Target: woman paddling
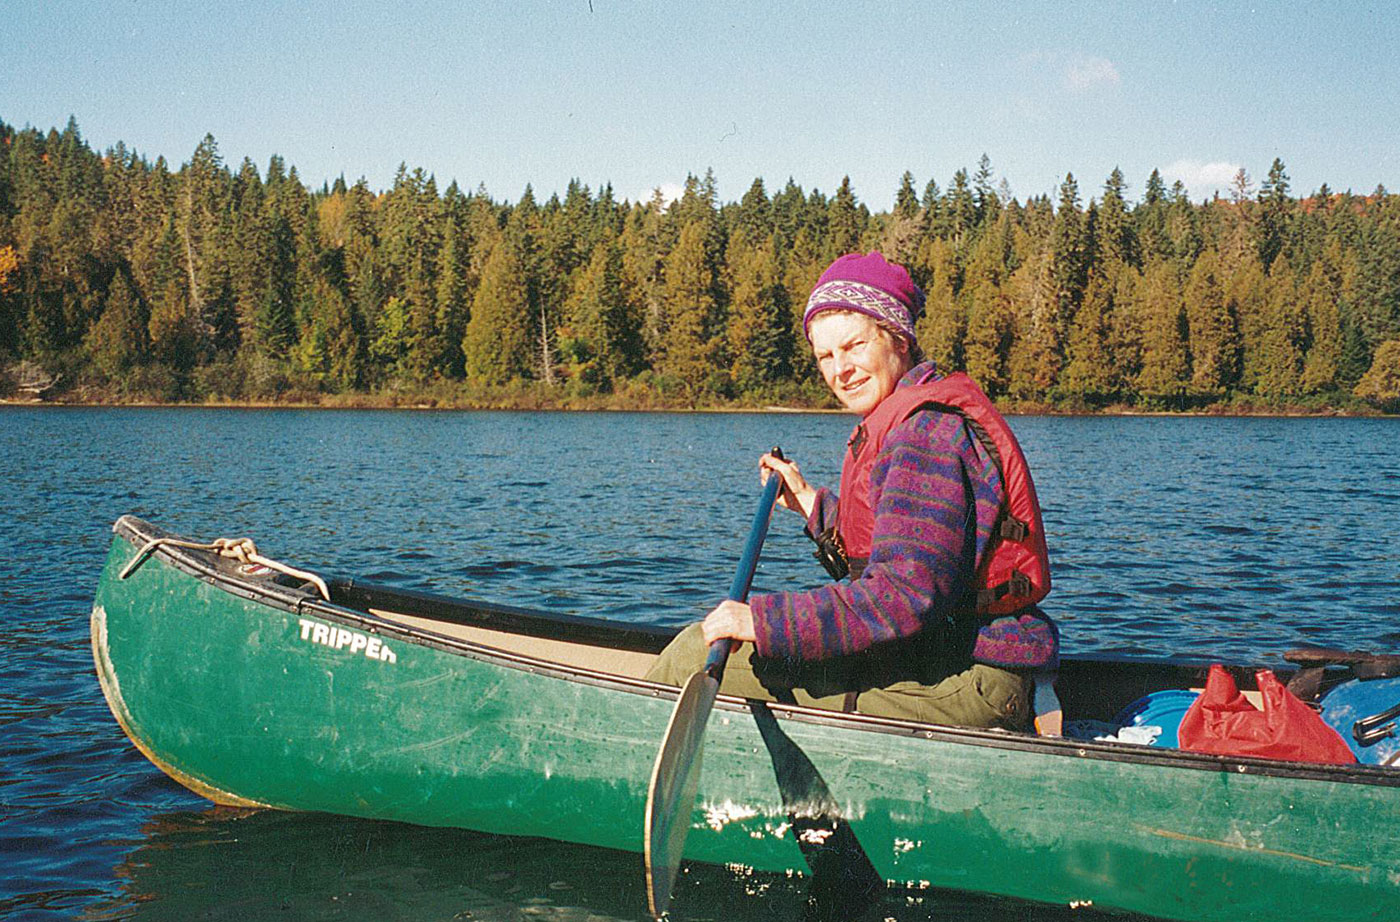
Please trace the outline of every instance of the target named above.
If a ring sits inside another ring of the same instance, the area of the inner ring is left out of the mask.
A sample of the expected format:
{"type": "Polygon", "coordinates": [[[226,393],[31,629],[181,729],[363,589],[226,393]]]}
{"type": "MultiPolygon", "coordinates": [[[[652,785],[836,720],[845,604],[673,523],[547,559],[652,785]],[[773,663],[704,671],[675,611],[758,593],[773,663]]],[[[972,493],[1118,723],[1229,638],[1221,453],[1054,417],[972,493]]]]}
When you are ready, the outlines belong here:
{"type": "Polygon", "coordinates": [[[913,329],[925,299],[904,268],[874,253],[841,256],[823,274],[807,302],[803,325],[825,382],[846,409],[863,417],[851,438],[843,466],[841,496],[809,486],[796,464],[766,454],[759,460],[764,479],[776,473],[783,481],[780,503],[807,518],[807,534],[818,542],[818,555],[840,581],[804,591],[752,595],[747,603],[724,601],[664,650],[648,677],[679,686],[703,664],[708,645],[724,637],[741,642],[730,658],[720,691],[734,695],[936,723],[1024,730],[1030,726],[1031,673],[1053,670],[1059,654],[1056,627],[1034,604],[1049,590],[1049,572],[1039,514],[1025,461],[1001,418],[966,375],[941,376],[920,355],[913,329]]]}

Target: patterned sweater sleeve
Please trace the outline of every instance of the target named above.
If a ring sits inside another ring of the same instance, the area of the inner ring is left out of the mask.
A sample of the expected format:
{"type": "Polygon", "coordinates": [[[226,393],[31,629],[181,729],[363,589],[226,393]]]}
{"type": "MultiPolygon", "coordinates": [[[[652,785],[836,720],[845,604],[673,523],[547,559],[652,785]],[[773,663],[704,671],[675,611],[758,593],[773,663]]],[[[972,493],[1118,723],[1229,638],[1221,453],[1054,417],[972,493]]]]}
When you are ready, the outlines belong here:
{"type": "Polygon", "coordinates": [[[839,504],[838,497],[828,489],[824,487],[818,489],[812,510],[807,520],[806,534],[815,541],[824,532],[837,524],[839,504]]]}
{"type": "MultiPolygon", "coordinates": [[[[948,616],[971,588],[979,544],[979,498],[971,471],[980,467],[962,419],[955,414],[924,411],[890,431],[872,468],[871,484],[874,525],[870,558],[859,580],[825,585],[808,591],[761,594],[751,597],[758,651],[763,656],[813,660],[858,652],[881,642],[907,637],[948,616]]],[[[807,527],[834,523],[834,496],[822,497],[807,527]]],[[[997,497],[991,496],[993,517],[997,497]]]]}

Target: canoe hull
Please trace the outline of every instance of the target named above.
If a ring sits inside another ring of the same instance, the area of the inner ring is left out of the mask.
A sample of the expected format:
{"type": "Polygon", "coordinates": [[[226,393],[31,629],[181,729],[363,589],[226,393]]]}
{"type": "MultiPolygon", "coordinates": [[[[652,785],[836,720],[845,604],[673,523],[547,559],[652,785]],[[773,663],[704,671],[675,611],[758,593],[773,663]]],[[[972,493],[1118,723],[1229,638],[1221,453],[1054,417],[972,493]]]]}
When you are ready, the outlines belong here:
{"type": "MultiPolygon", "coordinates": [[[[278,585],[255,591],[186,555],[157,551],[125,580],[118,576],[138,549],[119,529],[93,608],[93,639],[99,677],[116,718],[141,751],[177,781],[217,802],[332,813],[553,839],[640,852],[648,776],[676,691],[625,677],[589,674],[405,629],[278,585]]],[[[1400,788],[1375,780],[1382,771],[1281,770],[1202,757],[1149,757],[1126,749],[774,708],[782,732],[813,765],[878,872],[891,882],[989,892],[1056,903],[1085,903],[1183,919],[1261,919],[1305,906],[1314,919],[1390,918],[1400,901],[1400,788]]],[[[802,805],[784,801],[766,743],[746,703],[722,697],[712,717],[686,858],[773,871],[806,869],[790,828],[802,805]]]]}

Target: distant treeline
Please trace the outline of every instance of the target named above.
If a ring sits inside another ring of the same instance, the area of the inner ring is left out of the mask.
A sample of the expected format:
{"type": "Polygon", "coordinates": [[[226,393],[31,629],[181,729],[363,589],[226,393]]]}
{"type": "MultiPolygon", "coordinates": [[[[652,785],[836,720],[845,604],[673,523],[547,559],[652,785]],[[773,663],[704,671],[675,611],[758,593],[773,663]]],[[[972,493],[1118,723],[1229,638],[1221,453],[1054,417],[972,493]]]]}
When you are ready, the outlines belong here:
{"type": "Polygon", "coordinates": [[[689,178],[677,200],[618,201],[609,185],[594,191],[577,181],[542,203],[529,188],[512,204],[402,166],[388,192],[340,180],[313,191],[277,156],[261,172],[249,159],[230,169],[208,135],[178,170],[118,145],[101,154],[91,150],[72,119],[64,130],[0,129],[0,389],[114,400],[419,400],[465,404],[610,400],[619,405],[821,403],[824,395],[799,326],[807,292],[828,262],[844,252],[877,249],[908,266],[929,297],[920,343],[946,369],[965,369],[993,395],[1023,405],[1143,408],[1393,406],[1400,400],[1400,199],[1380,188],[1365,196],[1323,188],[1296,198],[1279,159],[1256,186],[1242,169],[1227,197],[1196,203],[1153,171],[1136,202],[1118,169],[1087,193],[1068,174],[1055,195],[1015,200],[985,158],[941,187],[902,176],[891,212],[872,213],[846,181],[830,195],[789,182],[772,193],[757,179],[738,202],[720,203],[712,174],[689,178]]]}

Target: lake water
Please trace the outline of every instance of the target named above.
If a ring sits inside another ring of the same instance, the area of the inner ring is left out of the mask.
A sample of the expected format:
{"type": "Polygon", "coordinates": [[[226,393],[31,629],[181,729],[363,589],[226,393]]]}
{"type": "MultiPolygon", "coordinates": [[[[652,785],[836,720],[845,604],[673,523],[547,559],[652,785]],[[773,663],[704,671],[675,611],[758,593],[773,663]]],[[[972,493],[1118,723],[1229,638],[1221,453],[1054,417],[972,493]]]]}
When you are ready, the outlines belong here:
{"type": "MultiPolygon", "coordinates": [[[[679,625],[700,616],[728,587],[757,493],[756,457],[776,443],[817,483],[835,481],[850,418],[817,414],[572,414],[467,412],[0,408],[0,552],[6,573],[0,589],[0,918],[638,920],[645,916],[640,857],[553,843],[329,817],[215,809],[167,779],[128,743],[108,711],[94,676],[88,637],[88,611],[115,517],[129,511],[189,537],[251,536],[265,554],[317,571],[578,614],[679,625]]],[[[1013,418],[1032,466],[1050,534],[1056,586],[1045,606],[1059,618],[1067,650],[1278,662],[1279,652],[1302,643],[1391,651],[1400,648],[1400,543],[1390,531],[1400,509],[1400,419],[1013,418]]],[[[682,879],[687,919],[798,920],[804,881],[695,867],[682,879]]],[[[1087,914],[942,891],[892,895],[871,918],[1049,922],[1087,914]]],[[[823,578],[795,516],[779,513],[754,588],[798,588],[823,578]]]]}

